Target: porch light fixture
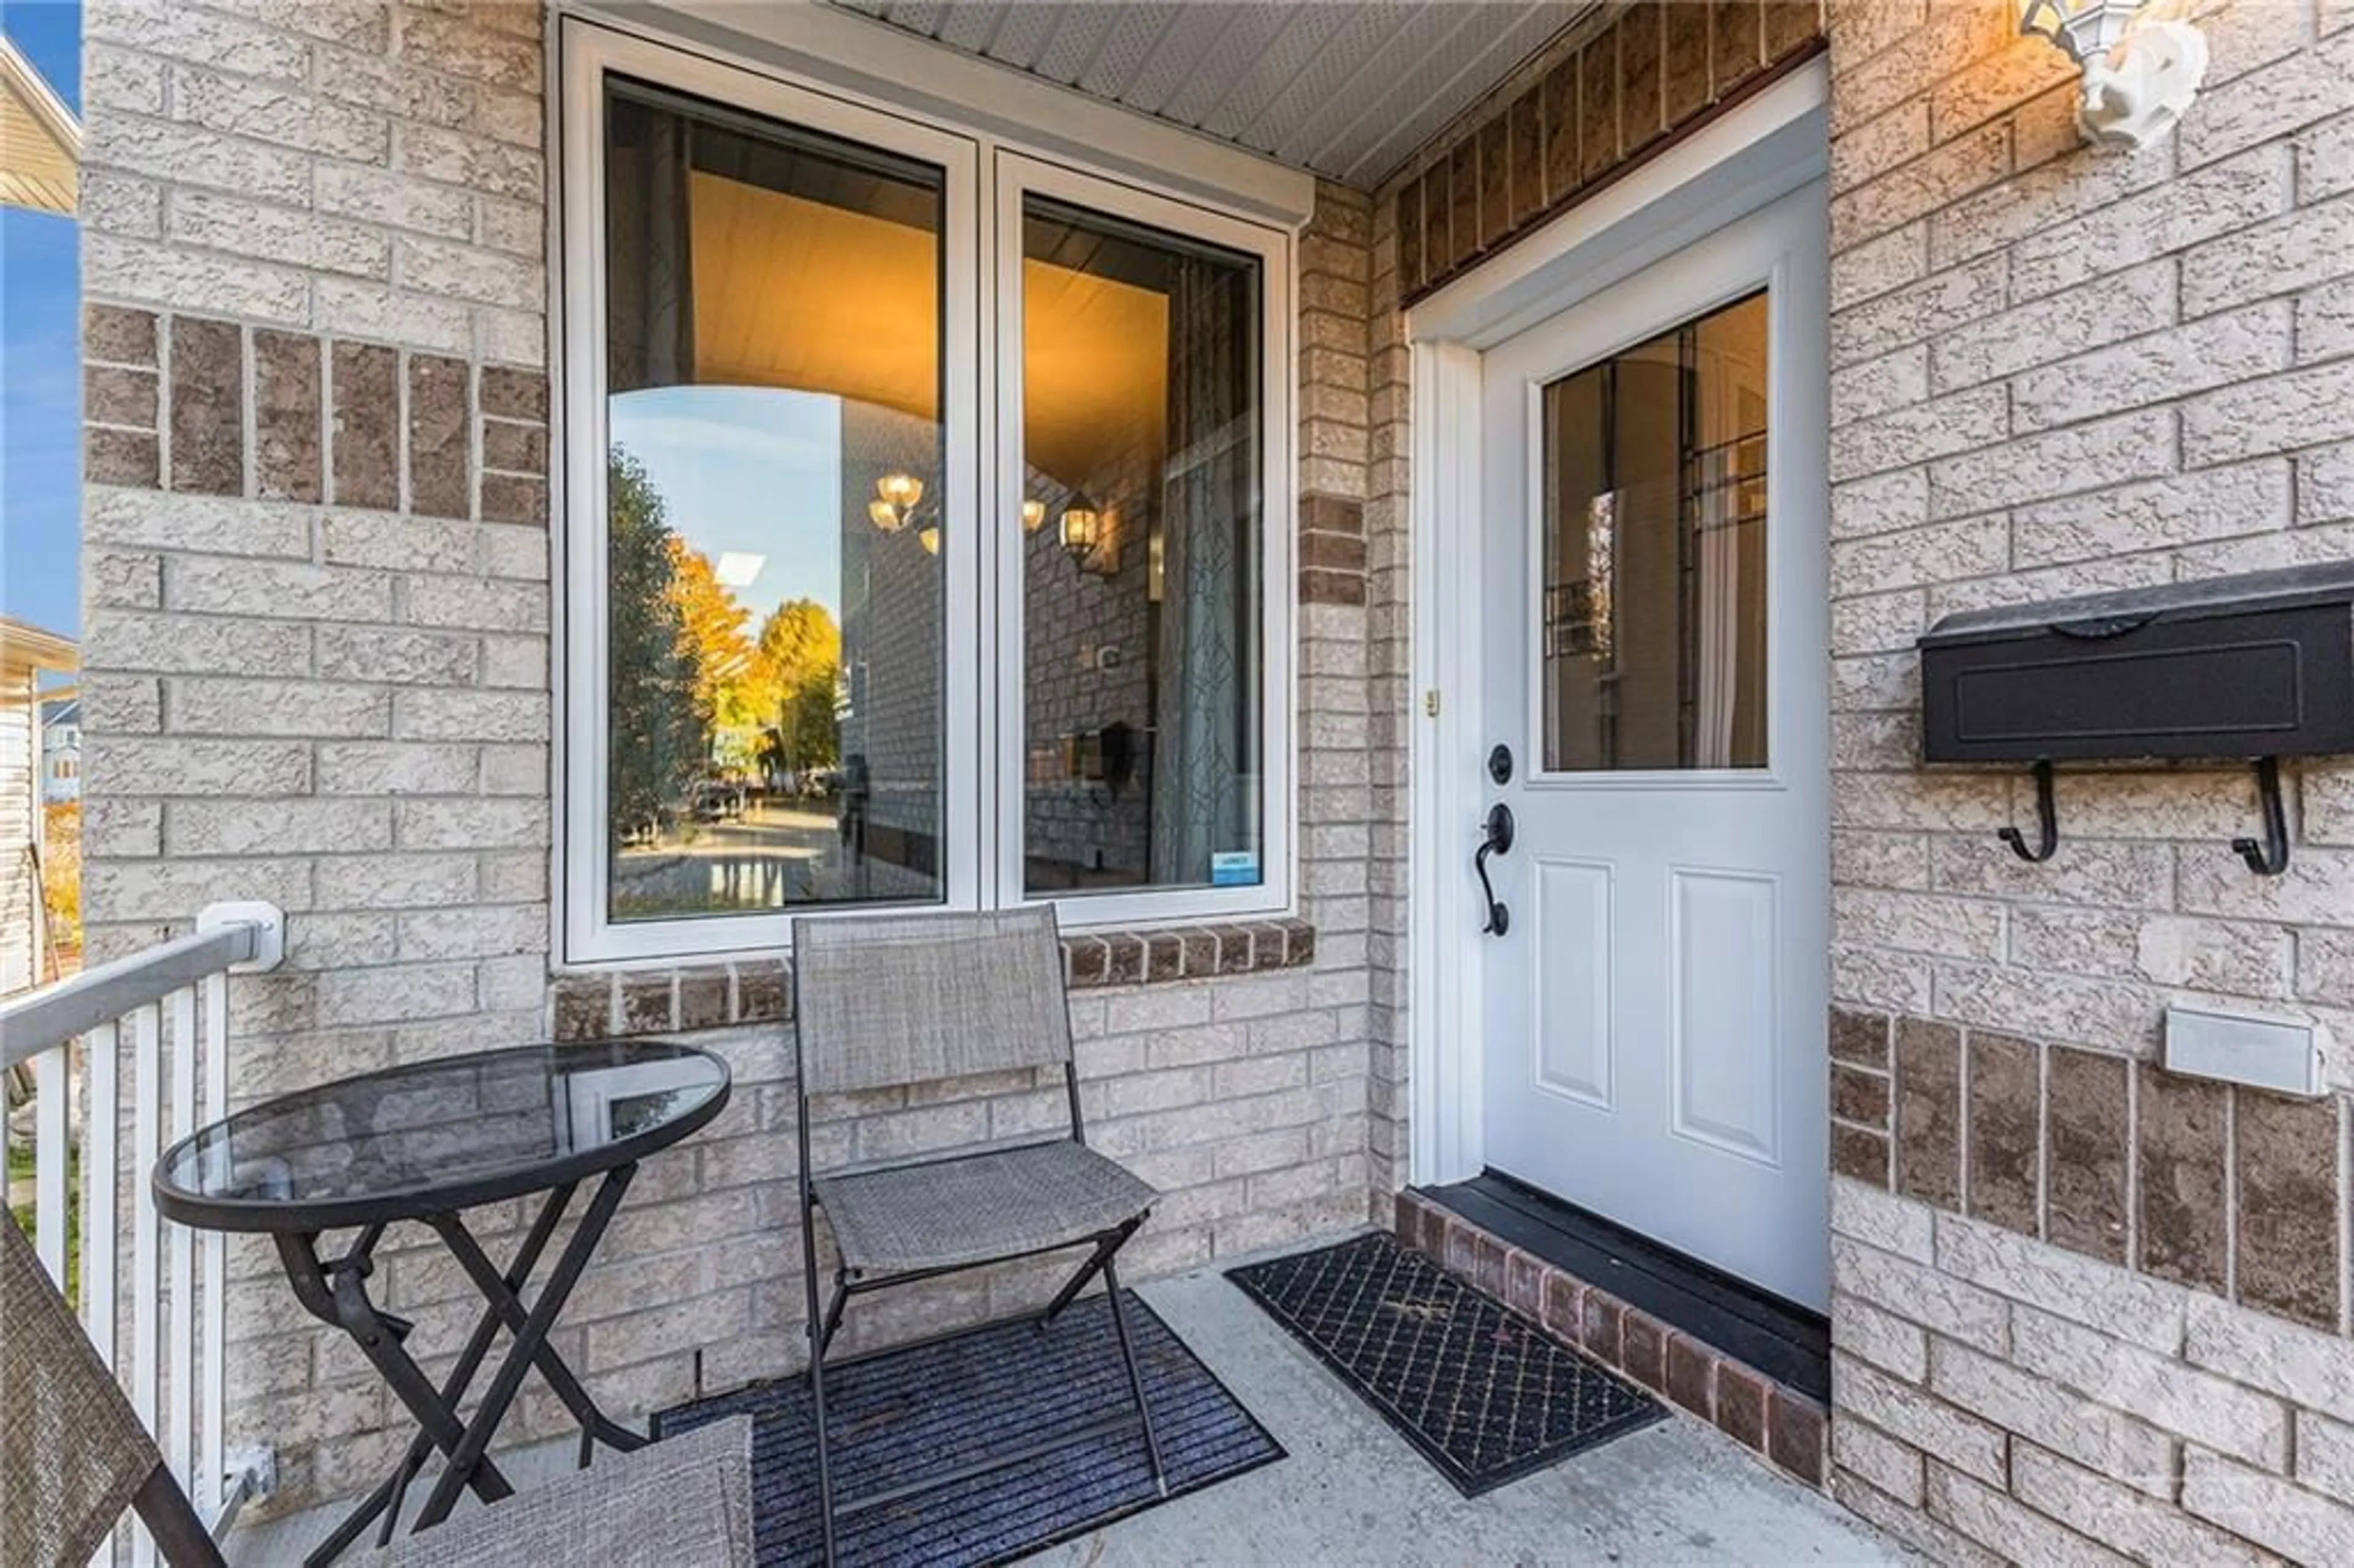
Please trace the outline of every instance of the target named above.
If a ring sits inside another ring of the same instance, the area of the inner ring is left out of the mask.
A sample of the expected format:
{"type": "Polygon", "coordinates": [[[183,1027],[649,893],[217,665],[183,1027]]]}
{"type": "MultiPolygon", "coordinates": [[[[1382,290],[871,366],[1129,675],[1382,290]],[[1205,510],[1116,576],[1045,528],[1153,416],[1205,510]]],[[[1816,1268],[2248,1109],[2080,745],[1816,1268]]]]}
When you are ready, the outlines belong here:
{"type": "Polygon", "coordinates": [[[1021,505],[1020,514],[1024,535],[1034,534],[1043,524],[1048,513],[1044,502],[1034,499],[1024,499],[1021,505]]]}
{"type": "Polygon", "coordinates": [[[2076,118],[2086,141],[2128,147],[2143,146],[2171,132],[2200,87],[2209,63],[2209,48],[2202,33],[2183,18],[2184,0],[2021,0],[2021,35],[2046,38],[2083,69],[2083,88],[2076,118]]]}
{"type": "Polygon", "coordinates": [[[1061,545],[1080,570],[1102,577],[1114,576],[1114,569],[1100,561],[1099,552],[1103,540],[1103,521],[1101,514],[1084,493],[1075,493],[1062,514],[1059,525],[1061,545]]]}
{"type": "Polygon", "coordinates": [[[939,554],[941,535],[938,524],[928,524],[918,531],[919,543],[927,554],[935,556],[939,554]]]}

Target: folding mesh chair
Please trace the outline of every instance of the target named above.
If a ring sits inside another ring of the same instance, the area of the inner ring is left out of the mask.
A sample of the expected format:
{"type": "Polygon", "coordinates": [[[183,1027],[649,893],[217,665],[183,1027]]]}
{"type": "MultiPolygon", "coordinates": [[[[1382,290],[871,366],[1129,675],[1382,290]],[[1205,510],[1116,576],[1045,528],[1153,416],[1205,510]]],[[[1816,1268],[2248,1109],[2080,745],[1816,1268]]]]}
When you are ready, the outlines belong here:
{"type": "MultiPolygon", "coordinates": [[[[134,1509],[171,1568],[223,1568],[223,1555],[12,1216],[0,1213],[0,1563],[11,1568],[85,1568],[128,1508],[134,1509]]],[[[637,1568],[752,1568],[750,1418],[739,1416],[648,1446],[398,1542],[368,1561],[393,1568],[506,1568],[517,1564],[590,1562],[637,1568]]]]}
{"type": "Polygon", "coordinates": [[[793,938],[799,1136],[807,1305],[825,1561],[834,1562],[837,1515],[870,1510],[1130,1427],[1140,1429],[1156,1487],[1166,1496],[1166,1477],[1119,1292],[1114,1255],[1143,1224],[1159,1194],[1143,1181],[1086,1145],[1063,974],[1063,954],[1052,909],[795,922],[793,938]],[[835,1502],[824,1394],[824,1358],[851,1296],[1085,1245],[1092,1250],[1039,1317],[1043,1330],[1099,1274],[1103,1277],[1135,1409],[864,1497],[835,1502]],[[1055,1067],[1062,1069],[1069,1112],[1067,1138],[991,1146],[909,1162],[817,1173],[811,1170],[811,1098],[896,1087],[980,1074],[1055,1067]],[[820,1310],[816,1213],[822,1209],[839,1255],[831,1300],[820,1310]]]}

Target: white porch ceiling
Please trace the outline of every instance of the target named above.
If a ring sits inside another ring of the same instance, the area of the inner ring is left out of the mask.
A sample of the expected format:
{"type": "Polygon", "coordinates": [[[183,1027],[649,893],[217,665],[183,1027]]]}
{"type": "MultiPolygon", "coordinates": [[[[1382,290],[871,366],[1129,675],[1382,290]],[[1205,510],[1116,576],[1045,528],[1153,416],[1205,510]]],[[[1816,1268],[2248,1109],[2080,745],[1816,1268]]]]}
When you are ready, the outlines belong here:
{"type": "Polygon", "coordinates": [[[833,4],[941,43],[1363,188],[1376,184],[1597,0],[830,0],[833,4]]]}

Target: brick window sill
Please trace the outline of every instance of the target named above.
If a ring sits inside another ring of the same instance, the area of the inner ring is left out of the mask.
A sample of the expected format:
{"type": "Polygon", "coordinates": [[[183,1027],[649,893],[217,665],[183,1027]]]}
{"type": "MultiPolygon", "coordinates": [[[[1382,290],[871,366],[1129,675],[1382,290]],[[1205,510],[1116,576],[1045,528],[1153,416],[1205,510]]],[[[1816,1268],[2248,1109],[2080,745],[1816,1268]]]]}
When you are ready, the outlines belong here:
{"type": "MultiPolygon", "coordinates": [[[[551,983],[552,1035],[557,1042],[682,1033],[790,1020],[790,959],[778,955],[702,964],[672,964],[558,973],[551,983]]],[[[1135,930],[1069,933],[1063,938],[1066,980],[1073,991],[1193,980],[1304,967],[1314,961],[1315,927],[1304,919],[1287,919],[1135,930]]]]}

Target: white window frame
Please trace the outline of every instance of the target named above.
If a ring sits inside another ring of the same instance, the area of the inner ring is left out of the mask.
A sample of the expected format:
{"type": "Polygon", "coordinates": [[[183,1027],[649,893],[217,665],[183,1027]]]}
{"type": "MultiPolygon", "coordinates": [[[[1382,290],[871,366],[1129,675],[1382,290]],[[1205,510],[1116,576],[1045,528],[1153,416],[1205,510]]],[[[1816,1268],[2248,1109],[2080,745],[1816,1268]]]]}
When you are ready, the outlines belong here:
{"type": "Polygon", "coordinates": [[[558,961],[568,967],[654,962],[787,948],[796,916],[881,915],[911,907],[965,909],[1055,903],[1067,930],[1276,916],[1292,909],[1298,793],[1294,748],[1295,272],[1292,232],[1251,217],[1051,160],[994,132],[908,111],[832,83],[652,34],[559,17],[551,169],[551,277],[557,281],[561,489],[557,498],[554,906],[558,961]],[[604,80],[612,72],[924,162],[943,169],[944,482],[943,899],[917,904],[816,905],[751,914],[620,922],[610,918],[606,799],[607,647],[604,80]],[[1119,890],[1027,899],[1023,871],[1020,361],[1021,199],[1028,191],[1214,243],[1261,260],[1263,325],[1261,883],[1251,886],[1119,890]],[[984,332],[983,300],[995,306],[994,337],[984,332]],[[987,519],[1005,523],[984,542],[987,519]]]}
{"type": "MultiPolygon", "coordinates": [[[[1291,785],[1291,655],[1294,600],[1290,306],[1291,244],[1289,235],[1169,196],[1000,148],[992,153],[996,217],[997,333],[1001,343],[1017,346],[1023,340],[1023,200],[1033,193],[1091,212],[1208,242],[1259,260],[1261,276],[1262,404],[1260,677],[1257,696],[1261,721],[1260,885],[1244,886],[1111,889],[1028,897],[1024,885],[1024,790],[1009,789],[999,804],[997,881],[1003,902],[1053,903],[1066,927],[1114,927],[1267,914],[1287,909],[1296,793],[1291,785]]],[[[1024,699],[1023,556],[1016,534],[1003,536],[996,565],[997,668],[1014,676],[996,683],[998,779],[1017,779],[1026,745],[1024,699]]],[[[1016,519],[1023,498],[1023,357],[1016,351],[998,355],[996,517],[1016,519]]]]}

